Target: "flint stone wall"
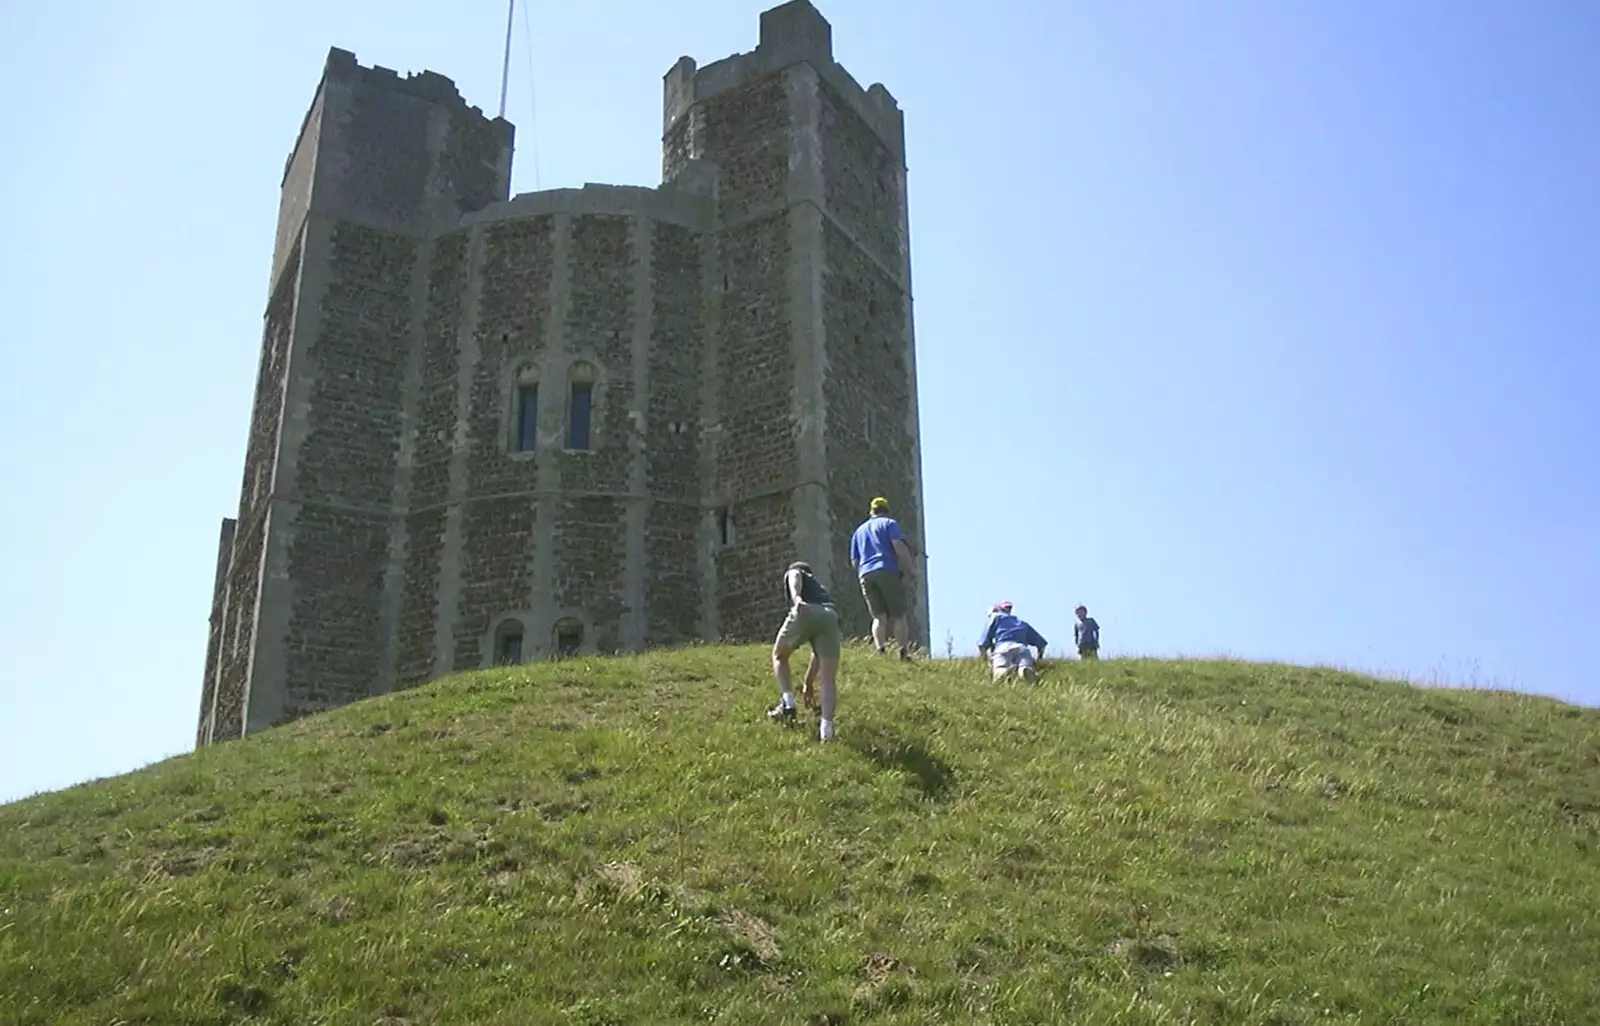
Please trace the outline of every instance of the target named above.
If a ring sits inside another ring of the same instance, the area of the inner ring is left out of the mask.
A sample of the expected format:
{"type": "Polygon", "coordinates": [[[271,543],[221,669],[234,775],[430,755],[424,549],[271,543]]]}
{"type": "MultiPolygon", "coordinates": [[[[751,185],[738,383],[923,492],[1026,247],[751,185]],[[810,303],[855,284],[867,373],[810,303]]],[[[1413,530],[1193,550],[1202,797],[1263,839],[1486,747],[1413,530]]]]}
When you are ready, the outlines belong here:
{"type": "Polygon", "coordinates": [[[520,635],[522,659],[550,657],[564,635],[588,652],[773,635],[785,606],[779,575],[797,557],[825,570],[850,633],[865,633],[866,614],[848,567],[847,539],[872,495],[887,494],[915,549],[922,527],[902,125],[898,107],[881,85],[864,90],[832,58],[829,25],[803,0],[763,13],[757,50],[701,68],[685,57],[665,77],[662,187],[593,185],[508,197],[512,126],[466,106],[449,80],[430,72],[403,78],[334,50],[286,169],[240,509],[220,533],[197,741],[206,744],[450,672],[493,664],[505,639],[520,635]],[[517,441],[518,389],[538,389],[533,446],[517,441]],[[573,387],[592,389],[587,445],[572,444],[573,387]]]}

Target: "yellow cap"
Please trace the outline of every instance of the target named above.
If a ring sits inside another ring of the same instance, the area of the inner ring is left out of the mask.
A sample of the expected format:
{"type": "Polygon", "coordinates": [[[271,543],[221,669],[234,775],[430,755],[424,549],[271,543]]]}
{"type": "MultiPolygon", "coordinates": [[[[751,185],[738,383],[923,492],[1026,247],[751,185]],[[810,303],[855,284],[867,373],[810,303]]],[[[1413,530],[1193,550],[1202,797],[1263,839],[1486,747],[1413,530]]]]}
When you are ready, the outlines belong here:
{"type": "Polygon", "coordinates": [[[869,505],[869,512],[874,512],[880,509],[888,511],[888,501],[884,496],[873,497],[869,505]]]}

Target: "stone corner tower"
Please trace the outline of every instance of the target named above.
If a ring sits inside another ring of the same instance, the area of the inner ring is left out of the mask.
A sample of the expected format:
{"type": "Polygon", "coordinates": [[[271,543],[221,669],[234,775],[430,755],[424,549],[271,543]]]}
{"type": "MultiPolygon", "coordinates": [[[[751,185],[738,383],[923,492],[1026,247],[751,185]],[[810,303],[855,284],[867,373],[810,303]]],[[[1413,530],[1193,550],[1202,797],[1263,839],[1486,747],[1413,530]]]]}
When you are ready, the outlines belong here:
{"type": "MultiPolygon", "coordinates": [[[[663,182],[659,188],[591,185],[508,197],[513,127],[464,104],[450,80],[431,72],[403,77],[333,49],[284,174],[239,513],[221,526],[197,743],[215,742],[457,670],[572,652],[630,650],[700,639],[766,640],[782,612],[777,575],[792,558],[808,558],[838,594],[847,630],[864,634],[867,618],[847,562],[848,537],[873,495],[887,495],[915,550],[923,530],[902,115],[881,84],[864,90],[831,57],[831,27],[807,1],[797,0],[763,13],[757,49],[700,68],[684,57],[664,77],[663,182]]],[[[927,644],[927,593],[913,592],[912,630],[927,644]]]]}
{"type": "MultiPolygon", "coordinates": [[[[776,572],[797,556],[808,559],[838,596],[847,633],[865,635],[869,623],[848,560],[848,538],[874,495],[885,495],[915,550],[923,537],[920,441],[912,307],[903,115],[881,83],[864,90],[832,57],[831,26],[807,0],[795,0],[762,13],[758,48],[700,68],[685,56],[667,74],[664,85],[664,180],[670,183],[696,160],[717,168],[715,382],[707,443],[714,452],[710,502],[732,526],[733,543],[718,553],[716,591],[717,632],[732,639],[764,639],[773,631],[776,572]]],[[[912,592],[911,628],[925,647],[928,627],[926,589],[912,592]]]]}

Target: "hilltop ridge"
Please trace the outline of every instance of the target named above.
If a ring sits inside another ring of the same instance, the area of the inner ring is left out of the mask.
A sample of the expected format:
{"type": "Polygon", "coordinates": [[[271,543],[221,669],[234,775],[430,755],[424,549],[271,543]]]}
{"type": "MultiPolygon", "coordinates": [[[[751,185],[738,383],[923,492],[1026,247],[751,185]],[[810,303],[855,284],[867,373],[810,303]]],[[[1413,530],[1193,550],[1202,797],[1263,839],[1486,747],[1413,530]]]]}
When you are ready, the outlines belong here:
{"type": "Polygon", "coordinates": [[[773,692],[763,647],[700,646],[637,656],[578,659],[471,673],[376,698],[107,780],[0,806],[0,1012],[4,1024],[513,1023],[1581,1023],[1600,1016],[1600,712],[1518,694],[1421,689],[1330,670],[1229,662],[1048,662],[1040,685],[992,684],[972,660],[903,664],[845,651],[836,743],[762,721],[773,692]]]}

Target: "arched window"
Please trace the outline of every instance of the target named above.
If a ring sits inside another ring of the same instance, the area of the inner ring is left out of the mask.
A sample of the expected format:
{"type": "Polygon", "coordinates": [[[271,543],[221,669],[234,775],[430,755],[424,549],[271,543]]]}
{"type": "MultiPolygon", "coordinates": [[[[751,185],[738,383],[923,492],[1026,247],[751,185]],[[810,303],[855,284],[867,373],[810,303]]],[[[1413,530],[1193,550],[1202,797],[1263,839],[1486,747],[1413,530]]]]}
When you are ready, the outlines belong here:
{"type": "Polygon", "coordinates": [[[584,629],[582,623],[571,617],[558,621],[553,629],[554,647],[557,657],[576,656],[583,646],[584,629]]]}
{"type": "Polygon", "coordinates": [[[596,374],[594,366],[586,361],[579,361],[572,366],[569,376],[569,398],[566,449],[576,451],[585,451],[591,448],[593,402],[596,374]]]}
{"type": "Polygon", "coordinates": [[[524,366],[516,373],[512,387],[511,420],[509,436],[509,449],[515,453],[531,453],[536,449],[539,400],[539,389],[536,371],[532,366],[524,366]]]}
{"type": "Polygon", "coordinates": [[[525,452],[535,450],[537,438],[538,386],[535,382],[518,385],[517,396],[516,451],[525,452]]]}
{"type": "Polygon", "coordinates": [[[522,623],[516,619],[507,619],[500,624],[496,630],[494,642],[494,665],[516,665],[522,661],[523,651],[524,629],[522,623]]]}

